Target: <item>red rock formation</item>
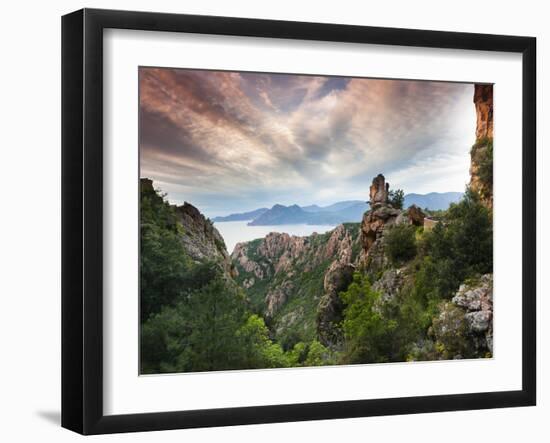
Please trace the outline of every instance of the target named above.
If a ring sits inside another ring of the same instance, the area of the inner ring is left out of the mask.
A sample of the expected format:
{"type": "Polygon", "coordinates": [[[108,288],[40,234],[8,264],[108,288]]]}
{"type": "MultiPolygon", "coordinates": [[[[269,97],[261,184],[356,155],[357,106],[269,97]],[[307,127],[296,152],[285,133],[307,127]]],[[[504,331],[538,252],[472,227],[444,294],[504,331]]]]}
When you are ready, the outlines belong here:
{"type": "Polygon", "coordinates": [[[383,175],[380,174],[373,179],[373,180],[369,190],[370,198],[370,204],[371,208],[377,205],[382,204],[386,204],[388,201],[389,187],[389,183],[386,183],[383,175]]]}
{"type": "Polygon", "coordinates": [[[481,197],[481,201],[490,209],[493,205],[492,167],[493,147],[493,85],[476,85],[474,87],[474,102],[476,110],[477,119],[476,124],[476,142],[471,150],[470,181],[470,189],[477,193],[481,197]]]}
{"type": "Polygon", "coordinates": [[[476,109],[477,118],[476,131],[476,139],[479,140],[485,138],[493,138],[493,85],[488,85],[476,84],[474,87],[474,99],[473,99],[476,109]]]}
{"type": "Polygon", "coordinates": [[[388,205],[382,205],[375,210],[371,210],[365,213],[361,225],[361,239],[364,252],[367,253],[376,240],[380,238],[385,227],[394,224],[401,211],[395,209],[388,205]]]}

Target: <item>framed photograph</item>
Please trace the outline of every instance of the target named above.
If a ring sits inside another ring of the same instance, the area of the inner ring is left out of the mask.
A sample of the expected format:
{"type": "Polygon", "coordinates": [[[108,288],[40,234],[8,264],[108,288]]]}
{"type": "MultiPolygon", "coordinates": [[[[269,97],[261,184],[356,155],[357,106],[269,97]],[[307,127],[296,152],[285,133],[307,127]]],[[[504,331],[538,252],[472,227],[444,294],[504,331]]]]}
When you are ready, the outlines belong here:
{"type": "Polygon", "coordinates": [[[536,43],[535,38],[233,18],[83,9],[62,17],[62,426],[83,434],[93,434],[536,405],[536,231],[535,78],[536,43]]]}

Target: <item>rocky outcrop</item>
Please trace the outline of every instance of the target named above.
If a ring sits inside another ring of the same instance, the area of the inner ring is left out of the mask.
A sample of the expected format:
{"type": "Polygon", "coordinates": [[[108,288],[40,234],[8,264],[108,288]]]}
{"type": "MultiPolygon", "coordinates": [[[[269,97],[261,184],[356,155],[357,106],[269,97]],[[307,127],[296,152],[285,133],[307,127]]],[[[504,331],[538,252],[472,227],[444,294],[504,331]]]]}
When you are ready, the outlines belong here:
{"type": "Polygon", "coordinates": [[[222,236],[214,226],[212,222],[208,219],[195,207],[185,201],[184,205],[175,207],[175,211],[179,221],[183,229],[180,238],[184,248],[191,258],[198,262],[213,262],[220,263],[224,269],[231,274],[232,270],[231,261],[222,236]]]}
{"type": "Polygon", "coordinates": [[[366,260],[370,251],[375,242],[380,241],[384,231],[388,227],[397,224],[405,223],[412,224],[416,226],[423,226],[425,215],[421,209],[415,205],[412,205],[405,211],[395,208],[388,202],[389,188],[389,184],[385,182],[384,176],[380,174],[374,178],[370,187],[370,205],[371,209],[364,214],[361,225],[361,238],[363,249],[363,255],[366,260]]]}
{"type": "Polygon", "coordinates": [[[476,112],[476,139],[493,138],[493,85],[489,84],[474,84],[474,101],[476,112]]]}
{"type": "Polygon", "coordinates": [[[446,354],[453,355],[457,358],[477,358],[491,356],[493,351],[493,274],[485,274],[478,281],[462,284],[451,301],[442,305],[439,316],[433,321],[432,332],[436,340],[440,345],[444,358],[446,354]]]}
{"type": "Polygon", "coordinates": [[[390,268],[382,274],[380,278],[374,282],[371,288],[381,294],[380,301],[382,303],[387,303],[393,301],[403,286],[404,280],[404,276],[401,269],[390,268]]]}
{"type": "MultiPolygon", "coordinates": [[[[185,202],[182,206],[169,205],[173,210],[176,219],[173,224],[176,231],[184,249],[187,254],[193,261],[203,263],[209,262],[221,265],[228,274],[232,274],[232,265],[222,236],[214,226],[211,221],[204,216],[197,208],[189,203],[185,202]]],[[[140,181],[140,195],[147,201],[153,201],[153,204],[161,207],[169,203],[164,202],[162,197],[154,188],[152,179],[142,178],[140,181]]]]}
{"type": "Polygon", "coordinates": [[[384,240],[384,233],[386,229],[398,224],[408,224],[416,226],[424,226],[425,213],[418,207],[412,204],[406,211],[395,208],[388,202],[389,186],[385,181],[384,175],[380,174],[373,179],[370,189],[370,203],[371,209],[364,214],[361,225],[361,236],[362,250],[360,256],[359,264],[360,268],[370,276],[378,276],[388,265],[388,261],[385,253],[384,240]]]}
{"type": "MultiPolygon", "coordinates": [[[[227,276],[234,276],[234,270],[222,236],[208,219],[194,206],[186,202],[182,206],[170,205],[170,215],[166,221],[176,233],[187,255],[194,261],[200,263],[213,263],[222,267],[227,276]]],[[[140,186],[141,204],[148,201],[155,207],[162,207],[168,204],[154,188],[153,181],[147,178],[140,178],[140,186]]]]}
{"type": "Polygon", "coordinates": [[[268,318],[272,318],[279,309],[287,300],[294,288],[293,282],[286,280],[282,284],[270,289],[266,296],[265,301],[266,305],[265,316],[268,318]]]}
{"type": "Polygon", "coordinates": [[[487,274],[482,276],[477,284],[462,284],[452,300],[453,303],[471,312],[476,311],[492,311],[493,302],[492,297],[492,274],[487,274]]]}
{"type": "Polygon", "coordinates": [[[383,232],[386,227],[395,224],[397,218],[401,213],[401,211],[394,208],[387,204],[379,204],[377,208],[369,210],[364,214],[361,226],[361,236],[363,248],[367,254],[374,242],[381,238],[383,232]]]}
{"type": "Polygon", "coordinates": [[[469,188],[480,196],[482,202],[489,208],[493,208],[493,188],[492,184],[493,176],[492,172],[493,164],[493,85],[480,85],[476,84],[474,91],[474,102],[476,110],[476,142],[472,147],[471,151],[470,176],[471,176],[469,188]]]}
{"type": "Polygon", "coordinates": [[[467,311],[465,315],[469,333],[477,337],[476,343],[479,350],[486,350],[492,354],[493,348],[493,328],[492,324],[493,314],[493,274],[484,274],[478,282],[461,285],[458,291],[452,300],[454,304],[463,308],[467,311]]]}
{"type": "Polygon", "coordinates": [[[378,205],[383,205],[388,203],[389,189],[389,183],[385,183],[385,178],[382,174],[378,174],[373,180],[369,190],[370,202],[371,209],[378,205]]]}
{"type": "Polygon", "coordinates": [[[343,336],[337,324],[342,320],[343,304],[338,293],[347,289],[348,285],[352,282],[355,266],[346,260],[342,261],[336,260],[329,267],[325,275],[323,285],[324,293],[319,302],[316,322],[319,341],[324,345],[336,348],[340,346],[343,340],[343,336]]]}
{"type": "Polygon", "coordinates": [[[353,254],[352,248],[358,241],[358,237],[342,224],[329,233],[320,235],[315,233],[308,237],[293,236],[286,233],[271,233],[262,239],[251,242],[237,243],[230,258],[246,273],[252,273],[255,277],[255,282],[248,281],[253,285],[259,281],[282,275],[288,276],[294,270],[298,269],[308,272],[327,260],[345,263],[351,263],[353,254]]]}
{"type": "Polygon", "coordinates": [[[339,292],[345,290],[351,281],[361,248],[358,223],[352,224],[340,225],[330,232],[323,234],[315,234],[305,237],[292,236],[285,233],[271,233],[264,238],[236,245],[231,257],[239,273],[237,280],[246,291],[253,305],[259,307],[275,335],[284,330],[282,323],[290,324],[304,334],[317,338],[325,344],[336,344],[341,339],[335,325],[341,318],[342,310],[339,292]]]}

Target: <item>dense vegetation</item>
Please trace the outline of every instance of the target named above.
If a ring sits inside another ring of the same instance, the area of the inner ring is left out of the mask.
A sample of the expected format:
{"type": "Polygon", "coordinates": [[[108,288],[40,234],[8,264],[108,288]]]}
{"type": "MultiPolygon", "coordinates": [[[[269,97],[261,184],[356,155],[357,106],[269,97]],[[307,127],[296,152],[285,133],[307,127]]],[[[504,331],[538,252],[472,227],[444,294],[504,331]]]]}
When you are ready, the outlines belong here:
{"type": "Polygon", "coordinates": [[[390,267],[400,265],[407,281],[396,298],[389,302],[381,302],[379,293],[373,290],[369,279],[365,274],[355,273],[354,282],[340,295],[345,304],[343,327],[346,339],[345,348],[341,357],[341,362],[358,363],[452,358],[456,355],[473,356],[467,337],[455,334],[434,339],[432,332],[441,320],[437,317],[443,308],[450,314],[447,321],[453,322],[453,315],[461,315],[459,308],[451,307],[448,302],[463,281],[474,281],[483,274],[492,273],[492,216],[489,210],[481,204],[478,195],[468,190],[459,204],[452,204],[448,210],[441,214],[441,220],[431,232],[424,232],[405,225],[392,228],[387,235],[386,251],[390,259],[390,267]]]}
{"type": "Polygon", "coordinates": [[[411,259],[416,255],[416,242],[415,235],[416,229],[414,225],[402,224],[390,228],[386,234],[386,252],[393,265],[398,265],[411,259]]]}

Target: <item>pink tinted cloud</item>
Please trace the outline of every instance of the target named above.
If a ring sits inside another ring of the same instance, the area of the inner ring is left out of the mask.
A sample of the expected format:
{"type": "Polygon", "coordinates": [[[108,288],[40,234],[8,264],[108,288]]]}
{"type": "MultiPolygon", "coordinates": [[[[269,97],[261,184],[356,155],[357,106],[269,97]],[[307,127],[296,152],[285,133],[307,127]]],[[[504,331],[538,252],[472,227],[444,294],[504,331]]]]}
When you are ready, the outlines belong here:
{"type": "MultiPolygon", "coordinates": [[[[425,170],[417,166],[419,158],[434,158],[434,154],[466,155],[473,136],[470,130],[473,126],[472,85],[446,83],[368,79],[342,79],[337,87],[331,88],[331,77],[243,73],[155,68],[140,68],[140,147],[142,174],[163,182],[166,189],[197,189],[189,199],[208,193],[244,194],[262,191],[264,195],[294,193],[314,197],[321,188],[338,188],[345,193],[370,174],[403,170],[425,170]]],[[[457,171],[453,179],[455,188],[468,171],[457,171]]],[[[408,185],[420,187],[429,185],[413,178],[408,179],[408,185]]]]}

